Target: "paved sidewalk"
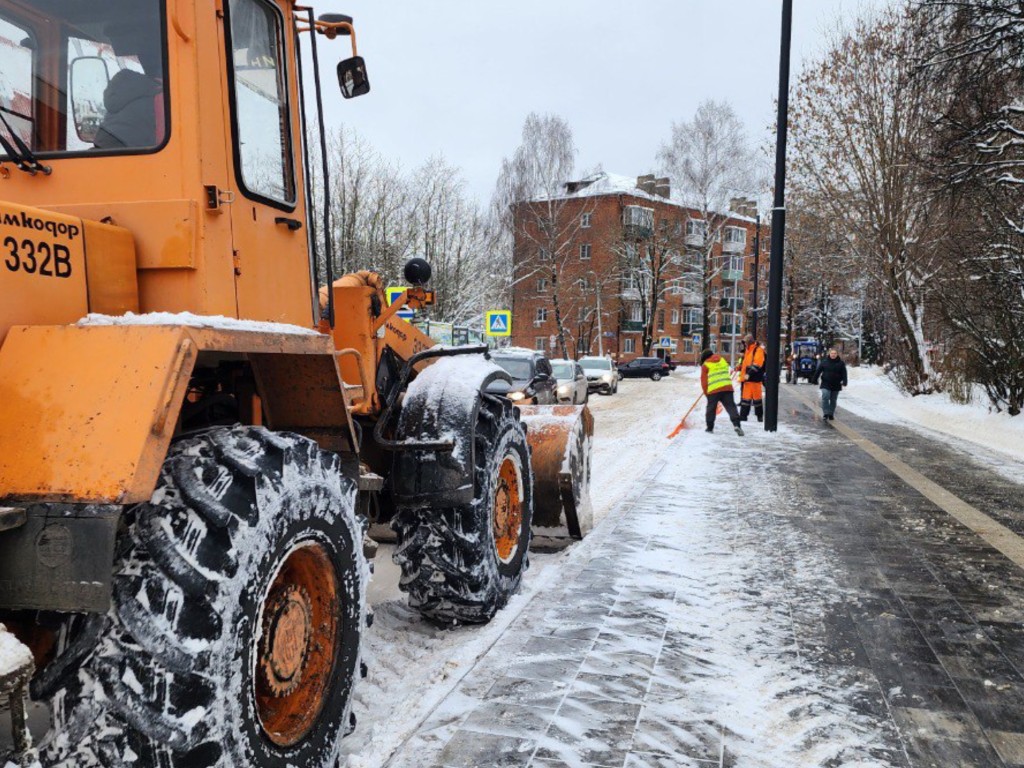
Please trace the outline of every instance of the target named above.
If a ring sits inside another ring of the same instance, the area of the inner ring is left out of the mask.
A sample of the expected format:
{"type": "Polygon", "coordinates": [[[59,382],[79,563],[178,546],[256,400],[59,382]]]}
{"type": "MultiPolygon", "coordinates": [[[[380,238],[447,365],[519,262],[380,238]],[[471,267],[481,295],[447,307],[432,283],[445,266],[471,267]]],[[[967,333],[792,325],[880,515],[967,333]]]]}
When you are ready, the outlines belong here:
{"type": "MultiPolygon", "coordinates": [[[[620,768],[710,766],[1024,766],[1024,572],[816,416],[803,400],[783,388],[782,431],[768,436],[752,424],[746,438],[689,429],[595,533],[568,553],[556,590],[535,597],[498,643],[387,765],[397,768],[493,766],[615,766],[620,768]]],[[[837,418],[1012,529],[1024,531],[1019,486],[987,463],[898,427],[851,418],[840,407],[837,418]]]]}

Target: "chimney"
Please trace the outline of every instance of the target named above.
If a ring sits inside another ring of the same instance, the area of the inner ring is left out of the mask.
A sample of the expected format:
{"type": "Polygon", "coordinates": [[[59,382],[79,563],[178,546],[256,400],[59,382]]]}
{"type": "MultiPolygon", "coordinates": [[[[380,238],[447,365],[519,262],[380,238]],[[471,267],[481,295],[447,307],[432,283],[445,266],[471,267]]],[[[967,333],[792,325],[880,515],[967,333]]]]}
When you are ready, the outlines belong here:
{"type": "Polygon", "coordinates": [[[669,200],[671,194],[671,187],[670,180],[667,176],[662,178],[658,178],[654,180],[654,194],[669,200]]]}
{"type": "Polygon", "coordinates": [[[739,197],[730,199],[729,207],[731,211],[745,217],[751,218],[755,218],[758,212],[757,207],[757,201],[739,197]]]}
{"type": "Polygon", "coordinates": [[[655,178],[653,174],[646,174],[648,175],[638,176],[637,179],[636,187],[647,194],[655,194],[655,178]]]}

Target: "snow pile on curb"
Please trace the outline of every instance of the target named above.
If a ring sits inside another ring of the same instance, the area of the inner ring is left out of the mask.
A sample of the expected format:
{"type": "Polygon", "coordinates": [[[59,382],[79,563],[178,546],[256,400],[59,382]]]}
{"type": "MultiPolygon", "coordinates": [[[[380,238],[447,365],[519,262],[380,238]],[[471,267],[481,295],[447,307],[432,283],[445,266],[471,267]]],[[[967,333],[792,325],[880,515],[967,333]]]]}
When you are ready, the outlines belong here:
{"type": "Polygon", "coordinates": [[[899,422],[903,425],[921,431],[929,430],[953,437],[959,440],[984,446],[1017,459],[1022,457],[1021,446],[1024,442],[1024,416],[1012,417],[1005,413],[994,412],[983,397],[977,397],[974,403],[964,405],[951,402],[947,394],[936,394],[912,397],[901,392],[892,380],[885,375],[880,367],[848,368],[850,385],[839,397],[839,408],[846,408],[856,415],[883,422],[899,422]]]}

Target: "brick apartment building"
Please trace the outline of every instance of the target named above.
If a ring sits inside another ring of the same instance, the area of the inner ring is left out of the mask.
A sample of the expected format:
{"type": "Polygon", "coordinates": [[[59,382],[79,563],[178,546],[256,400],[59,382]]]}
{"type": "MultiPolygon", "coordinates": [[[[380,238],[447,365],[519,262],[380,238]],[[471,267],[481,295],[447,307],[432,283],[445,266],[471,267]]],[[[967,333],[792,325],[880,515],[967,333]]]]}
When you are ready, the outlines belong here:
{"type": "MultiPolygon", "coordinates": [[[[565,184],[565,194],[557,199],[528,201],[515,206],[513,317],[513,345],[543,350],[554,358],[563,355],[555,314],[560,314],[569,356],[605,354],[622,363],[643,354],[645,328],[651,333],[651,356],[670,357],[686,364],[697,364],[701,349],[708,346],[728,356],[750,327],[754,305],[756,204],[739,198],[731,202],[732,212],[711,215],[710,227],[699,212],[671,200],[668,179],[624,177],[603,173],[565,184]],[[701,335],[705,277],[709,284],[710,338],[705,341],[701,335]]],[[[769,228],[761,226],[758,268],[758,301],[763,308],[767,302],[769,228]]],[[[758,337],[765,338],[766,312],[759,312],[758,337]]]]}

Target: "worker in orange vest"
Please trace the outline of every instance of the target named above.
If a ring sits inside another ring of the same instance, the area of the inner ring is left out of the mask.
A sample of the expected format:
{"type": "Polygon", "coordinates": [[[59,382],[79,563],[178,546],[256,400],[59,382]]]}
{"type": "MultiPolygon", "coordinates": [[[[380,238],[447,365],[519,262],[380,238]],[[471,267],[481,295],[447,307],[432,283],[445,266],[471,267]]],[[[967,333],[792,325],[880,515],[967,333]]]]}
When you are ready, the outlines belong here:
{"type": "Polygon", "coordinates": [[[739,366],[739,373],[741,385],[741,395],[739,417],[741,421],[746,421],[753,406],[758,422],[763,422],[763,385],[765,370],[766,357],[764,348],[758,343],[752,334],[747,334],[745,338],[745,348],[742,360],[739,366]]]}
{"type": "Polygon", "coordinates": [[[743,432],[736,408],[729,364],[727,360],[709,350],[703,350],[701,357],[701,385],[707,400],[706,417],[706,432],[713,432],[718,405],[721,404],[727,412],[737,434],[743,436],[743,432]]]}

